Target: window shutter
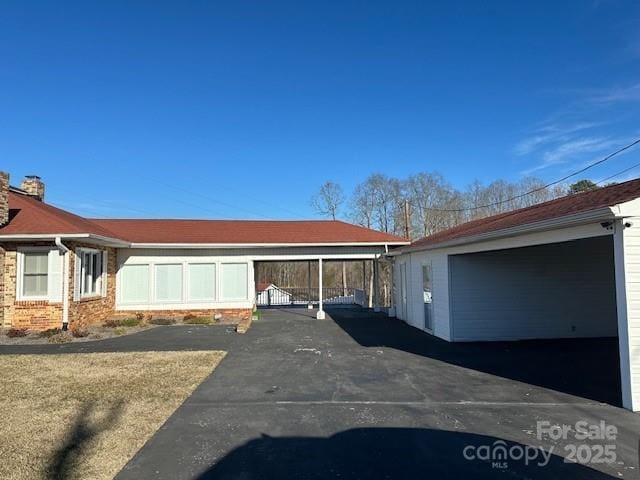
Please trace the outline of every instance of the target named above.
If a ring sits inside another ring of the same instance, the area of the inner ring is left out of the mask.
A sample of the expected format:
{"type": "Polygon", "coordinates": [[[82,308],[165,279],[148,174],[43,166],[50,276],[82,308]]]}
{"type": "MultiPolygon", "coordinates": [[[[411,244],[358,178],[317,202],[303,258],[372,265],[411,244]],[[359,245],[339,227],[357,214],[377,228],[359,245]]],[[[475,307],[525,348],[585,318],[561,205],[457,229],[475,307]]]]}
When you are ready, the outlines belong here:
{"type": "Polygon", "coordinates": [[[108,251],[104,250],[102,253],[102,269],[101,282],[102,296],[105,297],[107,296],[108,269],[108,251]]]}
{"type": "Polygon", "coordinates": [[[74,280],[73,291],[74,293],[73,297],[74,301],[79,301],[81,297],[81,266],[82,256],[80,251],[76,250],[74,253],[74,280]]]}
{"type": "Polygon", "coordinates": [[[63,269],[62,260],[63,258],[58,249],[49,250],[48,259],[48,297],[50,302],[61,302],[63,294],[63,274],[62,276],[63,269]]]}

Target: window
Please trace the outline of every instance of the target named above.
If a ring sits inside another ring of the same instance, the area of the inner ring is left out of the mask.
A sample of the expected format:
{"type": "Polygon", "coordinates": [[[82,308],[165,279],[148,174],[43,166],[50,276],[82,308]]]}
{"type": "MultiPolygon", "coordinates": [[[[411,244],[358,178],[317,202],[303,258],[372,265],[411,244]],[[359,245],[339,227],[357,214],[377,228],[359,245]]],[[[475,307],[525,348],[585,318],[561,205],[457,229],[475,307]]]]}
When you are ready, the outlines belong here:
{"type": "Polygon", "coordinates": [[[22,253],[23,262],[22,275],[22,291],[21,293],[23,298],[45,298],[48,294],[48,259],[49,255],[48,251],[31,251],[22,253]]]}
{"type": "Polygon", "coordinates": [[[248,265],[245,263],[223,263],[221,266],[221,278],[220,282],[221,298],[223,300],[242,300],[247,299],[248,291],[248,265]]]}
{"type": "Polygon", "coordinates": [[[81,263],[80,275],[81,297],[87,297],[98,296],[102,294],[103,262],[102,252],[97,250],[83,250],[79,250],[79,254],[81,263]]]}
{"type": "Polygon", "coordinates": [[[139,265],[126,265],[121,268],[120,275],[120,298],[123,303],[135,304],[146,303],[149,301],[149,265],[145,264],[139,265]]]}
{"type": "Polygon", "coordinates": [[[213,301],[215,298],[215,285],[216,265],[212,263],[208,264],[188,264],[188,299],[192,301],[213,301]]]}
{"type": "Polygon", "coordinates": [[[180,302],[182,299],[182,264],[160,264],[155,266],[155,300],[161,302],[180,302]]]}

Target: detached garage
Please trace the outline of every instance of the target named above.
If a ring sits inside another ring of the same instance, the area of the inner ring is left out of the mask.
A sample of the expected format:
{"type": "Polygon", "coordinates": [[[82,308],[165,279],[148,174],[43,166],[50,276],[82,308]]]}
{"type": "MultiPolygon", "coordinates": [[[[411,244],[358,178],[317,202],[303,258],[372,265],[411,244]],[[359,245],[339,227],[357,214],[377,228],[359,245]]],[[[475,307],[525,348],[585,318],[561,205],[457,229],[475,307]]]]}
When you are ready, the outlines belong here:
{"type": "Polygon", "coordinates": [[[393,255],[396,316],[416,327],[449,341],[504,341],[532,339],[618,337],[623,406],[640,411],[640,179],[593,191],[565,197],[531,207],[474,221],[417,241],[393,255]]]}

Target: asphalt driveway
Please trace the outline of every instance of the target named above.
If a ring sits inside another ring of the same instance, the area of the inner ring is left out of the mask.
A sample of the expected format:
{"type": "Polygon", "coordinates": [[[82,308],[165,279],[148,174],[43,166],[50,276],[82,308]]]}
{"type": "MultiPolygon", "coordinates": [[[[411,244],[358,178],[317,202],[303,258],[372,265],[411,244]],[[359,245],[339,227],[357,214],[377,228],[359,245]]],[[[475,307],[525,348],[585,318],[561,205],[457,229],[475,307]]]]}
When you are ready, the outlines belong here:
{"type": "Polygon", "coordinates": [[[566,342],[536,342],[480,344],[450,344],[424,334],[400,322],[364,311],[335,310],[326,321],[316,321],[311,310],[270,310],[247,332],[214,346],[230,351],[225,359],[119,474],[118,479],[158,478],[167,479],[213,478],[246,479],[269,478],[482,478],[637,478],[640,416],[611,405],[619,402],[615,342],[606,339],[566,342]],[[537,422],[547,425],[574,425],[579,421],[616,426],[615,439],[577,440],[571,431],[563,438],[537,437],[537,422]],[[580,448],[579,458],[592,460],[588,465],[565,463],[564,458],[571,455],[573,446],[580,448]],[[601,463],[600,446],[613,445],[614,463],[601,463]]]}

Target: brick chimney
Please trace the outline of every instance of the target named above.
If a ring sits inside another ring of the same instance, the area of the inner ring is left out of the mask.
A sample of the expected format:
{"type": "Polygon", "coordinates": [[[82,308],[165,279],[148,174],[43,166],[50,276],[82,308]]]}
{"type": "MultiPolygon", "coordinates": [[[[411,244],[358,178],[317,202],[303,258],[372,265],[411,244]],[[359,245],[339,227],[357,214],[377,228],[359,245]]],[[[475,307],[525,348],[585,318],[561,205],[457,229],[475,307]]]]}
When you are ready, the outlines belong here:
{"type": "Polygon", "coordinates": [[[40,177],[35,175],[28,175],[22,182],[20,188],[24,191],[30,196],[40,201],[44,200],[45,189],[45,185],[42,181],[40,177]]]}
{"type": "Polygon", "coordinates": [[[4,225],[8,222],[9,216],[9,174],[5,172],[0,172],[0,226],[4,225]]]}

